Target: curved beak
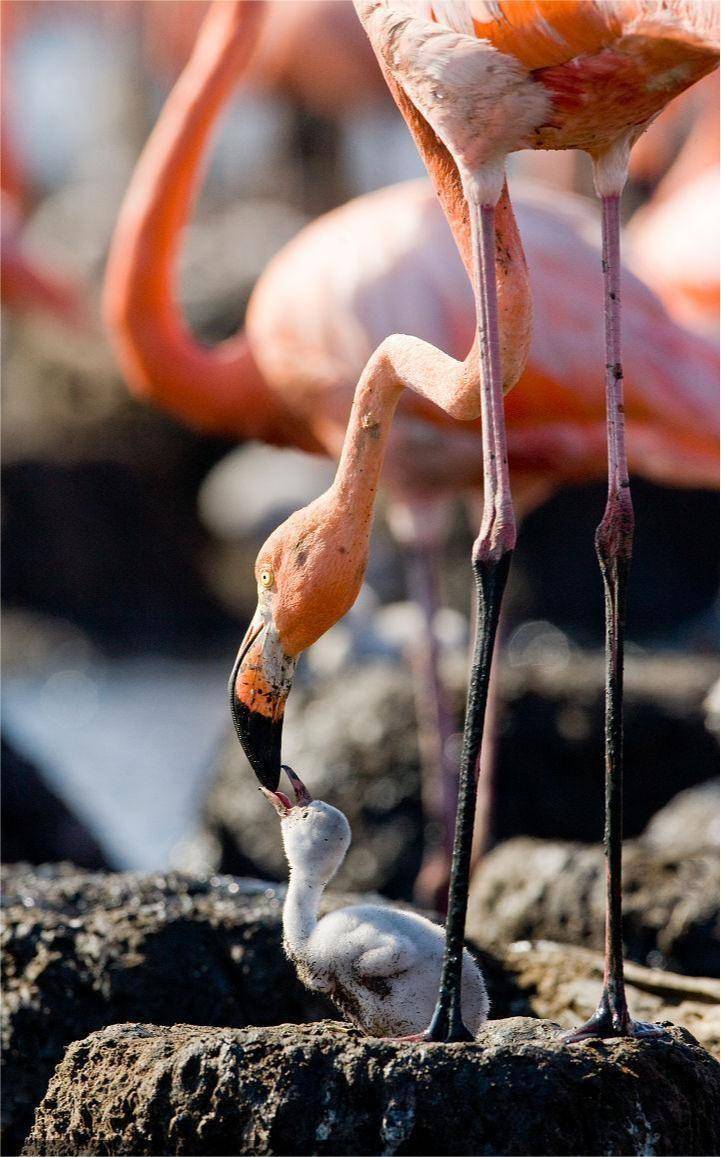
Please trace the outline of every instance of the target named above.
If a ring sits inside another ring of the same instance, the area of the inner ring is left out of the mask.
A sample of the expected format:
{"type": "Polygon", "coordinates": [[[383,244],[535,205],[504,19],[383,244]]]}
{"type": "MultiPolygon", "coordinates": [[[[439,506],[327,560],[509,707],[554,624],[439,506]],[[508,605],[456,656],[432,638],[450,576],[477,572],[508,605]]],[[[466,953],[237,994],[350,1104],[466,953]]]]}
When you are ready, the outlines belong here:
{"type": "Polygon", "coordinates": [[[295,796],[296,803],[294,805],[286,794],[277,790],[271,790],[261,785],[261,790],[281,818],[288,815],[294,806],[304,807],[312,802],[312,797],[305,786],[295,772],[288,765],[283,765],[282,768],[289,780],[295,796]]]}
{"type": "Polygon", "coordinates": [[[229,681],[230,706],[236,733],[246,755],[259,781],[268,790],[274,793],[279,785],[282,730],[285,703],[291,687],[297,659],[284,653],[271,612],[259,605],[242,642],[229,681]]]}

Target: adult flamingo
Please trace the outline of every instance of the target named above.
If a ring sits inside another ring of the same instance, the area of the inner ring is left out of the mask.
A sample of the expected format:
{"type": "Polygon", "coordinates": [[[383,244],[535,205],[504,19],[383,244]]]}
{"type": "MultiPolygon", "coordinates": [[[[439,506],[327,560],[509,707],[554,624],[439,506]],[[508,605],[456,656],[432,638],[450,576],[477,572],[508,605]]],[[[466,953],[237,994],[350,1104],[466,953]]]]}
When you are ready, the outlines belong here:
{"type": "Polygon", "coordinates": [[[651,202],[658,194],[664,198],[718,161],[719,153],[719,73],[714,71],[666,107],[635,145],[629,159],[629,173],[633,181],[648,189],[651,202]]]}
{"type": "MultiPolygon", "coordinates": [[[[173,267],[183,225],[187,217],[207,137],[238,76],[249,63],[262,27],[260,5],[225,4],[210,9],[189,63],[169,99],[138,166],[122,210],[111,249],[106,279],[105,312],[126,375],[139,391],[147,391],[183,417],[202,426],[308,450],[339,452],[353,385],[364,358],[387,331],[368,330],[374,340],[355,358],[349,375],[347,363],[336,365],[327,340],[301,365],[282,340],[289,326],[274,312],[271,338],[265,339],[267,308],[249,328],[259,336],[249,343],[243,333],[209,352],[194,341],[179,315],[172,292],[173,267]],[[317,410],[316,395],[323,397],[317,410]]],[[[440,477],[451,487],[464,476],[460,460],[455,477],[439,467],[440,452],[431,448],[425,435],[420,452],[424,458],[413,465],[410,453],[393,455],[394,462],[405,458],[405,478],[398,477],[396,498],[430,491],[440,477]]],[[[433,582],[423,565],[429,558],[439,520],[430,518],[426,499],[422,519],[404,518],[409,558],[421,566],[417,584],[428,592],[433,582]]],[[[519,375],[528,329],[527,310],[520,324],[526,327],[519,348],[508,338],[507,350],[508,374],[519,375]]],[[[431,700],[446,735],[452,726],[436,679],[431,677],[431,700]]],[[[408,419],[439,420],[436,408],[407,401],[408,419]]],[[[508,301],[514,292],[515,271],[509,267],[500,277],[508,301]]],[[[507,227],[512,247],[517,244],[510,214],[507,227]]]]}
{"type": "MultiPolygon", "coordinates": [[[[481,532],[474,547],[483,653],[490,660],[499,607],[516,535],[506,456],[496,314],[493,236],[495,209],[503,188],[505,155],[522,148],[582,149],[592,156],[597,193],[602,199],[609,485],[606,509],[595,538],[606,602],[606,822],[607,877],[606,970],[597,1014],[573,1035],[633,1035],[656,1030],[632,1023],[626,1004],[623,979],[621,907],[623,636],[633,522],[624,429],[620,329],[619,199],[625,182],[630,148],[643,130],[669,101],[716,66],[718,57],[718,5],[622,0],[608,3],[488,0],[418,5],[404,0],[355,0],[357,9],[395,97],[441,195],[462,251],[467,251],[464,205],[470,214],[481,355],[481,389],[487,481],[481,532]]],[[[460,1008],[460,965],[472,830],[473,772],[463,769],[459,805],[458,848],[447,927],[448,951],[437,1012],[430,1030],[432,1038],[459,1039],[465,1036],[460,1008]]],[[[465,752],[481,744],[488,671],[475,669],[480,694],[469,698],[465,752]]]]}
{"type": "Polygon", "coordinates": [[[65,276],[46,266],[27,250],[23,237],[23,215],[19,204],[3,190],[0,214],[0,302],[13,312],[45,315],[73,328],[83,329],[89,324],[89,309],[80,288],[65,276]]]}
{"type": "Polygon", "coordinates": [[[719,167],[718,163],[695,176],[668,196],[650,203],[630,222],[628,233],[629,257],[633,267],[656,291],[672,314],[683,324],[710,335],[718,332],[720,296],[718,254],[719,248],[719,167]]]}

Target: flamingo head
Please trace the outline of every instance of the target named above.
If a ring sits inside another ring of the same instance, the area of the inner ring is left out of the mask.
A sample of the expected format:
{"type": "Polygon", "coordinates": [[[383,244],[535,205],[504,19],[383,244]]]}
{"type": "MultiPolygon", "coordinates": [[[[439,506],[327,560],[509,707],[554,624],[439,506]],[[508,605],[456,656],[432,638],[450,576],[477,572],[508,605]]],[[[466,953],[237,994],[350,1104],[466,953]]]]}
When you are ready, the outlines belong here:
{"type": "Polygon", "coordinates": [[[282,730],[285,705],[292,684],[298,657],[351,608],[361,587],[367,558],[367,542],[355,532],[339,508],[332,489],[292,516],[271,534],[257,556],[255,571],[258,593],[257,608],[244,637],[229,681],[230,703],[237,736],[261,785],[274,792],[279,785],[282,730]]]}

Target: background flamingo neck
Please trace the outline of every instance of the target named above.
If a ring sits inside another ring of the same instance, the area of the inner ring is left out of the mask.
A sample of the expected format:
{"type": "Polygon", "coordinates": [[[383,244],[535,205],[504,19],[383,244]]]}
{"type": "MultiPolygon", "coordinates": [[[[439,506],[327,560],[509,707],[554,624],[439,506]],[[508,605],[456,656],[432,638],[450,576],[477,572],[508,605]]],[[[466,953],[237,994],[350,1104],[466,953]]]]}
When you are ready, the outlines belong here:
{"type": "Polygon", "coordinates": [[[167,101],[136,168],[118,220],[107,267],[104,306],[111,337],[122,368],[133,390],[201,429],[234,437],[256,437],[282,445],[301,443],[301,449],[318,450],[316,440],[297,428],[289,429],[287,416],[261,373],[243,332],[210,349],[197,342],[185,323],[175,297],[175,277],[178,252],[202,169],[202,161],[213,126],[252,54],[260,25],[261,6],[226,4],[210,10],[191,57],[167,101]]]}
{"type": "Polygon", "coordinates": [[[172,292],[176,259],[183,231],[191,211],[193,198],[203,173],[203,158],[218,117],[248,62],[257,39],[258,20],[254,5],[243,5],[244,19],[236,26],[229,22],[225,28],[217,29],[207,20],[200,33],[194,51],[168,98],[140,159],[123,206],[118,232],[124,239],[146,247],[146,264],[153,267],[148,270],[148,288],[155,291],[155,301],[174,312],[176,308],[172,292]]]}

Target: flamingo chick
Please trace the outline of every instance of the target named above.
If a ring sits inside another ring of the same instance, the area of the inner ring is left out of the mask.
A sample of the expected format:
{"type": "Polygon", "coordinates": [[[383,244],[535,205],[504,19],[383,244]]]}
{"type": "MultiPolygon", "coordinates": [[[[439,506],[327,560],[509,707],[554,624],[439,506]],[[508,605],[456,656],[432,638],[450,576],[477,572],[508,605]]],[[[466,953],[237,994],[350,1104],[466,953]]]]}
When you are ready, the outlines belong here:
{"type": "MultiPolygon", "coordinates": [[[[313,800],[297,774],[285,766],[297,803],[293,804],[283,792],[260,787],[281,818],[281,834],[290,872],[288,889],[283,911],[283,946],[302,983],[309,989],[328,995],[346,1018],[369,1035],[379,1037],[420,1035],[429,1023],[435,1005],[444,953],[444,930],[416,913],[370,904],[348,906],[317,919],[323,892],[342,864],[352,839],[349,825],[344,813],[327,803],[313,800]]],[[[474,1036],[488,1015],[489,1001],[483,976],[468,950],[463,951],[462,995],[465,1020],[474,1036]]]]}

